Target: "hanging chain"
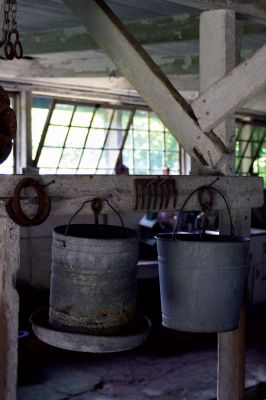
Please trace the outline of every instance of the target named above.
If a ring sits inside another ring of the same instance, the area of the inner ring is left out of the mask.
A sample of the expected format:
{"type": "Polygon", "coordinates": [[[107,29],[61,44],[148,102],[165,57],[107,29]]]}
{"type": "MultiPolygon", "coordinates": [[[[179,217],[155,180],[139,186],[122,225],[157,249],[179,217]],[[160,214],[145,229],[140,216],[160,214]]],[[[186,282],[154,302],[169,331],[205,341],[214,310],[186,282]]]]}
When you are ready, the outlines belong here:
{"type": "Polygon", "coordinates": [[[7,1],[9,0],[4,0],[3,11],[2,11],[4,15],[3,14],[2,29],[2,35],[0,41],[0,47],[1,47],[6,43],[7,39],[7,35],[9,31],[9,26],[10,20],[9,16],[11,8],[10,2],[7,1]]]}
{"type": "Polygon", "coordinates": [[[23,51],[21,41],[20,43],[19,33],[17,29],[17,0],[4,0],[4,21],[2,29],[2,37],[0,41],[0,47],[4,47],[4,57],[0,56],[1,59],[13,60],[14,58],[21,59],[23,55],[23,51]]]}

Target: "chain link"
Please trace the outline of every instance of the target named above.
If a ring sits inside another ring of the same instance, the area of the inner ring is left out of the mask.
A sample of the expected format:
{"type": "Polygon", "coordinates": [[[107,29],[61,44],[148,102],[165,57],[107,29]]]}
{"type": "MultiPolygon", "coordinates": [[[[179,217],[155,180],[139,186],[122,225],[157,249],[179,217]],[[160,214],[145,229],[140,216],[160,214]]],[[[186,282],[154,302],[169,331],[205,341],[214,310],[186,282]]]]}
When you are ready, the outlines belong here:
{"type": "Polygon", "coordinates": [[[4,22],[2,28],[2,36],[0,40],[0,48],[3,47],[4,49],[4,56],[0,55],[0,59],[12,60],[15,58],[19,59],[23,57],[23,52],[22,45],[19,38],[19,33],[17,29],[17,0],[4,0],[4,22]]]}

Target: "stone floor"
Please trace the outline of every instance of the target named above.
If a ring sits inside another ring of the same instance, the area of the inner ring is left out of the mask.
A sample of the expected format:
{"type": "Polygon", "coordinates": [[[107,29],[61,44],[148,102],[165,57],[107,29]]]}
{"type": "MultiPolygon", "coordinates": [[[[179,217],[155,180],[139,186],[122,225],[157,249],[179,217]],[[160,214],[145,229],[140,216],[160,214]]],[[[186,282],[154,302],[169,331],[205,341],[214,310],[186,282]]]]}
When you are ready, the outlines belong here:
{"type": "MultiPolygon", "coordinates": [[[[155,321],[151,334],[146,343],[139,348],[128,352],[111,354],[86,354],[56,349],[41,342],[32,335],[20,343],[19,362],[19,379],[17,400],[160,400],[216,400],[216,335],[205,335],[187,334],[171,331],[163,328],[155,321]]],[[[266,400],[266,306],[249,310],[248,317],[246,381],[246,400],[266,400]]]]}

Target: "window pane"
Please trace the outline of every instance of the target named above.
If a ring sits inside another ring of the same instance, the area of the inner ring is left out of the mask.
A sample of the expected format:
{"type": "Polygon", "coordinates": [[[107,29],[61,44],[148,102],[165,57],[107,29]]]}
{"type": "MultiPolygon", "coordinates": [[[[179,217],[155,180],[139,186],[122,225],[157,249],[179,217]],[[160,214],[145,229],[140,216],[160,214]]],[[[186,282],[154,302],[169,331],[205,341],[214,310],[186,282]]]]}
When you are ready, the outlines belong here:
{"type": "Polygon", "coordinates": [[[164,148],[164,137],[163,132],[156,131],[158,132],[150,132],[150,146],[151,150],[163,150],[164,148]]]}
{"type": "Polygon", "coordinates": [[[124,149],[122,154],[123,158],[123,164],[127,167],[131,169],[133,168],[133,150],[124,149]]]}
{"type": "Polygon", "coordinates": [[[48,129],[45,140],[44,145],[45,146],[58,147],[63,146],[68,130],[68,128],[67,127],[57,126],[50,126],[48,129]]]}
{"type": "Polygon", "coordinates": [[[150,175],[162,175],[162,169],[156,170],[157,169],[153,169],[151,170],[150,171],[150,175]]]}
{"type": "Polygon", "coordinates": [[[72,122],[72,126],[87,127],[89,127],[94,110],[94,108],[92,107],[82,106],[78,106],[76,109],[72,122]]]}
{"type": "Polygon", "coordinates": [[[165,166],[170,168],[170,174],[172,170],[179,170],[179,153],[173,152],[166,152],[165,157],[165,166]]]}
{"type": "Polygon", "coordinates": [[[105,150],[102,152],[102,156],[99,164],[99,168],[114,168],[116,163],[119,152],[118,150],[105,150]]]}
{"type": "Polygon", "coordinates": [[[132,137],[133,133],[132,134],[132,129],[130,129],[128,133],[128,135],[125,143],[124,148],[128,149],[128,148],[132,149],[133,147],[133,141],[132,137]]]}
{"type": "Polygon", "coordinates": [[[135,150],[134,153],[134,166],[135,170],[145,170],[145,173],[147,173],[148,165],[148,155],[147,151],[141,150],[135,150]]]}
{"type": "Polygon", "coordinates": [[[70,122],[74,108],[74,106],[69,104],[56,104],[56,105],[53,112],[50,123],[52,124],[59,125],[63,125],[68,126],[70,122]]]}
{"type": "Polygon", "coordinates": [[[178,144],[176,140],[173,136],[173,135],[168,132],[166,132],[165,135],[166,150],[173,151],[178,151],[178,144]]]}
{"type": "Polygon", "coordinates": [[[114,174],[115,170],[114,172],[114,168],[110,168],[112,169],[97,169],[96,174],[99,175],[110,175],[114,174]]]}
{"type": "Polygon", "coordinates": [[[35,159],[37,150],[40,140],[44,127],[49,110],[47,107],[47,109],[41,108],[32,108],[31,113],[31,119],[32,129],[31,127],[32,133],[32,158],[35,159]]]}
{"type": "Polygon", "coordinates": [[[164,126],[160,119],[154,113],[150,113],[150,130],[153,131],[164,131],[164,126]]]}
{"type": "Polygon", "coordinates": [[[148,131],[134,131],[134,147],[137,149],[148,149],[149,145],[148,136],[148,131]]]}
{"type": "Polygon", "coordinates": [[[153,170],[161,170],[162,173],[163,163],[163,152],[156,151],[152,151],[150,154],[150,168],[153,170]]]}
{"type": "Polygon", "coordinates": [[[266,143],[264,142],[262,146],[260,151],[260,155],[262,156],[266,155],[266,143]]]}
{"type": "Polygon", "coordinates": [[[85,149],[83,153],[80,165],[80,168],[96,168],[98,163],[99,158],[101,153],[101,150],[89,150],[85,149]]]}
{"type": "Polygon", "coordinates": [[[111,118],[114,111],[114,110],[111,109],[99,108],[96,112],[92,122],[92,127],[95,128],[109,128],[111,122],[111,118]]]}
{"type": "Polygon", "coordinates": [[[83,168],[79,168],[77,172],[77,174],[95,174],[95,168],[86,168],[88,169],[83,168]]]}
{"type": "Polygon", "coordinates": [[[130,114],[131,116],[131,111],[121,110],[116,110],[114,114],[113,120],[112,123],[111,128],[119,128],[124,130],[127,128],[129,120],[130,114]]]}
{"type": "Polygon", "coordinates": [[[68,174],[72,175],[76,173],[76,169],[74,168],[75,169],[65,168],[58,168],[57,170],[57,174],[68,174]]]}
{"type": "Polygon", "coordinates": [[[60,148],[48,148],[44,147],[42,150],[39,160],[38,165],[38,167],[57,167],[62,151],[62,149],[60,148]]]}
{"type": "Polygon", "coordinates": [[[65,148],[67,149],[64,149],[61,160],[59,166],[61,168],[74,168],[78,167],[79,162],[81,157],[82,151],[82,149],[69,148],[65,148]]]}
{"type": "Polygon", "coordinates": [[[56,174],[56,168],[40,168],[39,171],[40,174],[49,174],[47,175],[52,174],[56,174]]]}
{"type": "Polygon", "coordinates": [[[107,142],[106,140],[105,148],[116,149],[120,149],[122,143],[123,137],[125,132],[121,130],[110,130],[108,133],[107,142]]]}
{"type": "Polygon", "coordinates": [[[101,129],[90,129],[90,130],[86,145],[86,148],[102,148],[104,143],[107,132],[107,130],[101,129]]]}
{"type": "Polygon", "coordinates": [[[262,141],[264,137],[265,131],[266,130],[262,127],[255,127],[252,132],[252,140],[258,141],[262,141]]]}
{"type": "Polygon", "coordinates": [[[14,172],[14,158],[13,147],[7,159],[1,164],[0,165],[0,174],[13,174],[14,172]]]}
{"type": "Polygon", "coordinates": [[[133,121],[133,128],[137,130],[144,130],[148,131],[149,127],[148,114],[148,112],[144,111],[137,111],[135,114],[133,121]]]}
{"type": "Polygon", "coordinates": [[[70,128],[69,132],[65,146],[68,147],[70,147],[83,148],[86,137],[88,133],[88,129],[84,128],[79,128],[74,127],[70,128]]]}

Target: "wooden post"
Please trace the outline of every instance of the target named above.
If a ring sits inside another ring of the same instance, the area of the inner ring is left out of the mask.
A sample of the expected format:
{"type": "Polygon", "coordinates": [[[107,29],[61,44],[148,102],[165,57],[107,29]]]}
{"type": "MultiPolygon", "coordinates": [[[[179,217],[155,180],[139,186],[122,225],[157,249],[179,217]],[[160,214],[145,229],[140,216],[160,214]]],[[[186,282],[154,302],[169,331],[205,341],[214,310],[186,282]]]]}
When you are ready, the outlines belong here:
{"type": "MultiPolygon", "coordinates": [[[[240,318],[239,329],[235,331],[222,333],[218,334],[218,372],[217,395],[217,400],[225,400],[230,398],[230,400],[242,400],[244,395],[245,383],[245,338],[246,316],[246,302],[244,298],[240,318]]],[[[250,233],[251,209],[240,209],[238,210],[232,210],[231,212],[236,235],[248,237],[250,233]]],[[[228,234],[229,232],[228,216],[225,211],[220,211],[220,230],[221,234],[228,234]]]]}
{"type": "MultiPolygon", "coordinates": [[[[218,10],[205,12],[201,15],[200,24],[200,86],[201,92],[205,91],[212,85],[223,77],[234,68],[236,56],[236,33],[235,12],[227,10],[218,10]]],[[[241,314],[239,330],[218,334],[218,364],[217,397],[218,400],[239,400],[243,399],[245,376],[245,311],[243,307],[241,314]]],[[[221,138],[228,151],[231,152],[231,161],[228,169],[232,175],[235,171],[234,167],[235,125],[233,116],[223,122],[214,129],[215,134],[221,138]]],[[[233,216],[236,233],[241,236],[249,236],[250,224],[250,209],[240,209],[232,212],[233,216]]],[[[226,211],[220,212],[220,234],[229,234],[229,220],[226,211]]]]}
{"type": "Polygon", "coordinates": [[[18,308],[19,302],[17,293],[14,287],[16,274],[19,266],[19,248],[20,244],[19,237],[19,228],[9,218],[0,216],[0,400],[16,400],[17,368],[18,340],[18,308]]]}

